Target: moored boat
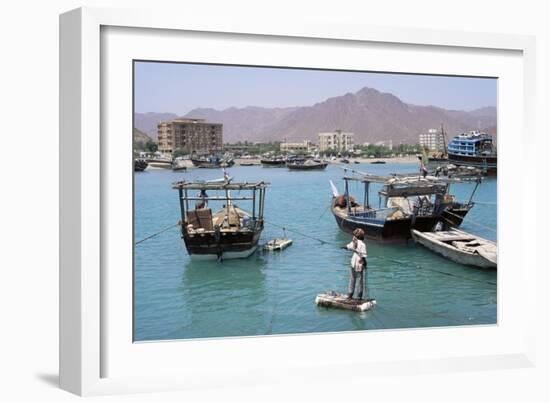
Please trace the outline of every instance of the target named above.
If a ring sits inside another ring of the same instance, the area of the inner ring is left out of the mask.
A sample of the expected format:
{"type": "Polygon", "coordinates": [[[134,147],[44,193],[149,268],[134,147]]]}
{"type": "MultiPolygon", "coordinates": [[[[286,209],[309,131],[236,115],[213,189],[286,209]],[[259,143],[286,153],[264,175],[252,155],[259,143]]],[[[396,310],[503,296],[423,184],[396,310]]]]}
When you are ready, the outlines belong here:
{"type": "Polygon", "coordinates": [[[192,158],[191,161],[195,167],[200,168],[224,168],[233,166],[235,162],[234,162],[233,158],[228,158],[216,156],[208,156],[210,157],[192,158]]]}
{"type": "Polygon", "coordinates": [[[497,269],[497,247],[496,243],[457,229],[453,229],[448,231],[424,232],[416,230],[412,230],[412,236],[415,241],[425,247],[457,263],[481,268],[492,269],[497,269]]]}
{"type": "Polygon", "coordinates": [[[263,166],[268,167],[285,167],[286,163],[286,158],[281,156],[276,156],[278,157],[265,157],[260,160],[260,162],[263,166]]]}
{"type": "Polygon", "coordinates": [[[155,157],[153,158],[149,158],[145,161],[147,162],[149,167],[153,168],[166,169],[171,169],[172,167],[172,159],[168,157],[155,157]]]}
{"type": "Polygon", "coordinates": [[[172,170],[174,171],[178,171],[187,170],[187,166],[186,161],[184,158],[178,157],[179,158],[175,158],[172,162],[172,170]]]}
{"type": "Polygon", "coordinates": [[[144,159],[138,158],[140,159],[134,159],[134,171],[137,172],[141,172],[145,170],[148,166],[148,164],[146,160],[144,159]]]}
{"type": "Polygon", "coordinates": [[[216,181],[204,182],[175,182],[172,187],[178,190],[181,215],[181,235],[188,253],[192,259],[218,259],[247,258],[257,250],[259,238],[264,227],[264,215],[265,193],[267,186],[263,181],[254,183],[232,183],[226,175],[223,182],[216,181]],[[237,206],[233,201],[251,201],[252,212],[246,211],[237,206]],[[208,204],[215,203],[223,203],[214,213],[208,204]],[[194,208],[190,208],[189,201],[196,202],[194,208]],[[240,192],[237,196],[230,195],[232,191],[240,192]],[[198,195],[194,196],[189,193],[199,191],[198,195]],[[216,195],[208,195],[207,191],[216,195]],[[247,191],[250,195],[243,195],[247,191]]]}
{"type": "Polygon", "coordinates": [[[497,152],[493,142],[492,136],[486,133],[475,131],[471,131],[454,137],[447,147],[448,162],[458,166],[469,166],[485,170],[490,175],[497,175],[497,152]]]}
{"type": "Polygon", "coordinates": [[[312,159],[309,159],[305,161],[298,161],[288,162],[286,165],[288,169],[293,170],[323,170],[327,167],[328,163],[321,161],[316,161],[312,159]]]}
{"type": "Polygon", "coordinates": [[[357,228],[361,228],[368,238],[382,242],[397,242],[406,240],[411,237],[410,230],[432,231],[439,222],[445,229],[460,225],[465,215],[473,205],[472,199],[475,189],[467,203],[458,203],[453,196],[449,194],[449,185],[458,181],[444,181],[415,177],[389,177],[373,175],[344,176],[345,191],[342,196],[331,181],[333,197],[331,203],[331,210],[340,229],[347,233],[351,233],[357,228]],[[364,192],[362,204],[349,194],[349,181],[355,181],[363,184],[364,192]],[[379,205],[376,209],[371,205],[369,191],[372,182],[383,184],[378,193],[379,205]]]}

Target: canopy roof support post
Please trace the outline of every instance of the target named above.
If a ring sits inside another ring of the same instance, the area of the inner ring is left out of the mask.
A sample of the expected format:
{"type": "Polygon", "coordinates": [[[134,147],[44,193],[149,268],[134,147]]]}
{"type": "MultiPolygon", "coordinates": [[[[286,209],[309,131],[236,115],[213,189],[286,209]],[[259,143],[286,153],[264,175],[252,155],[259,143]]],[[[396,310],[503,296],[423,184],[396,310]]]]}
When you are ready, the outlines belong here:
{"type": "Polygon", "coordinates": [[[345,179],[345,197],[347,209],[349,215],[351,212],[350,199],[349,194],[349,190],[348,181],[349,180],[345,179]]]}
{"type": "Polygon", "coordinates": [[[182,235],[184,234],[185,230],[185,224],[184,226],[185,218],[185,209],[183,197],[183,191],[180,187],[180,189],[178,189],[179,196],[179,200],[181,216],[181,231],[182,235]]]}
{"type": "MultiPolygon", "coordinates": [[[[184,190],[185,200],[185,211],[189,211],[188,194],[188,193],[187,189],[184,190]]],[[[186,221],[186,217],[184,217],[184,221],[186,221]]]]}
{"type": "Polygon", "coordinates": [[[252,217],[255,222],[256,216],[256,189],[254,189],[253,192],[252,205],[253,203],[252,217]]]}

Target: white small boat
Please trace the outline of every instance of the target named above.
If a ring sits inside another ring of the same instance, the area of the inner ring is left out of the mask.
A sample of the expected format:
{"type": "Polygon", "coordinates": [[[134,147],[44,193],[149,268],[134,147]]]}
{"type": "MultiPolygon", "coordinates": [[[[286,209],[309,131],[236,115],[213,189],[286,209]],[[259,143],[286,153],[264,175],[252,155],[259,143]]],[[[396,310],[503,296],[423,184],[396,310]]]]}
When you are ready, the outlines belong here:
{"type": "Polygon", "coordinates": [[[292,240],[287,238],[279,238],[268,241],[265,246],[265,249],[271,251],[282,250],[286,248],[292,244],[292,240]]]}
{"type": "Polygon", "coordinates": [[[411,235],[416,242],[437,253],[457,263],[482,268],[497,269],[497,247],[496,243],[468,233],[455,229],[449,231],[421,232],[417,230],[412,230],[411,235]]]}
{"type": "Polygon", "coordinates": [[[350,310],[358,312],[363,312],[373,308],[377,304],[375,299],[349,299],[346,295],[337,293],[333,291],[329,291],[322,294],[317,294],[315,301],[316,305],[325,307],[330,308],[334,308],[350,310]]]}

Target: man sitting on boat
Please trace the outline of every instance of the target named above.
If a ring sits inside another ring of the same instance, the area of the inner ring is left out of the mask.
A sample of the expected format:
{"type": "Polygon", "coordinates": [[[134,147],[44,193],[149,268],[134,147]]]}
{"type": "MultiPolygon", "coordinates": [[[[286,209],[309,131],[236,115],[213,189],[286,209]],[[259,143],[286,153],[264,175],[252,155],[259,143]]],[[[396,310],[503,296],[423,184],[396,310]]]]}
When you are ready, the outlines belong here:
{"type": "Polygon", "coordinates": [[[198,209],[203,209],[207,208],[208,204],[208,196],[205,189],[201,189],[198,195],[202,200],[201,199],[198,203],[197,201],[195,208],[198,209]]]}
{"type": "Polygon", "coordinates": [[[364,274],[367,264],[367,251],[365,243],[363,242],[364,238],[364,230],[358,228],[353,231],[352,243],[351,241],[345,248],[354,252],[351,261],[351,269],[347,298],[352,299],[355,292],[357,279],[359,284],[359,290],[357,296],[360,301],[362,299],[364,287],[364,274]]]}

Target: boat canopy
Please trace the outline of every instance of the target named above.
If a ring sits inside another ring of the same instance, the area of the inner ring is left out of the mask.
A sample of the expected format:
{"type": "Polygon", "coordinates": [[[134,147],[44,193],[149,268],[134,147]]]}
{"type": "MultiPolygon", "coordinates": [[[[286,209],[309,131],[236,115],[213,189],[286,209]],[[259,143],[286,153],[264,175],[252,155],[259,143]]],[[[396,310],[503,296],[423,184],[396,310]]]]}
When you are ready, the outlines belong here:
{"type": "Polygon", "coordinates": [[[191,190],[258,190],[265,189],[269,183],[263,182],[263,181],[252,183],[245,182],[241,183],[232,182],[230,183],[221,182],[223,183],[201,182],[190,182],[180,181],[172,184],[172,189],[191,190]]]}

